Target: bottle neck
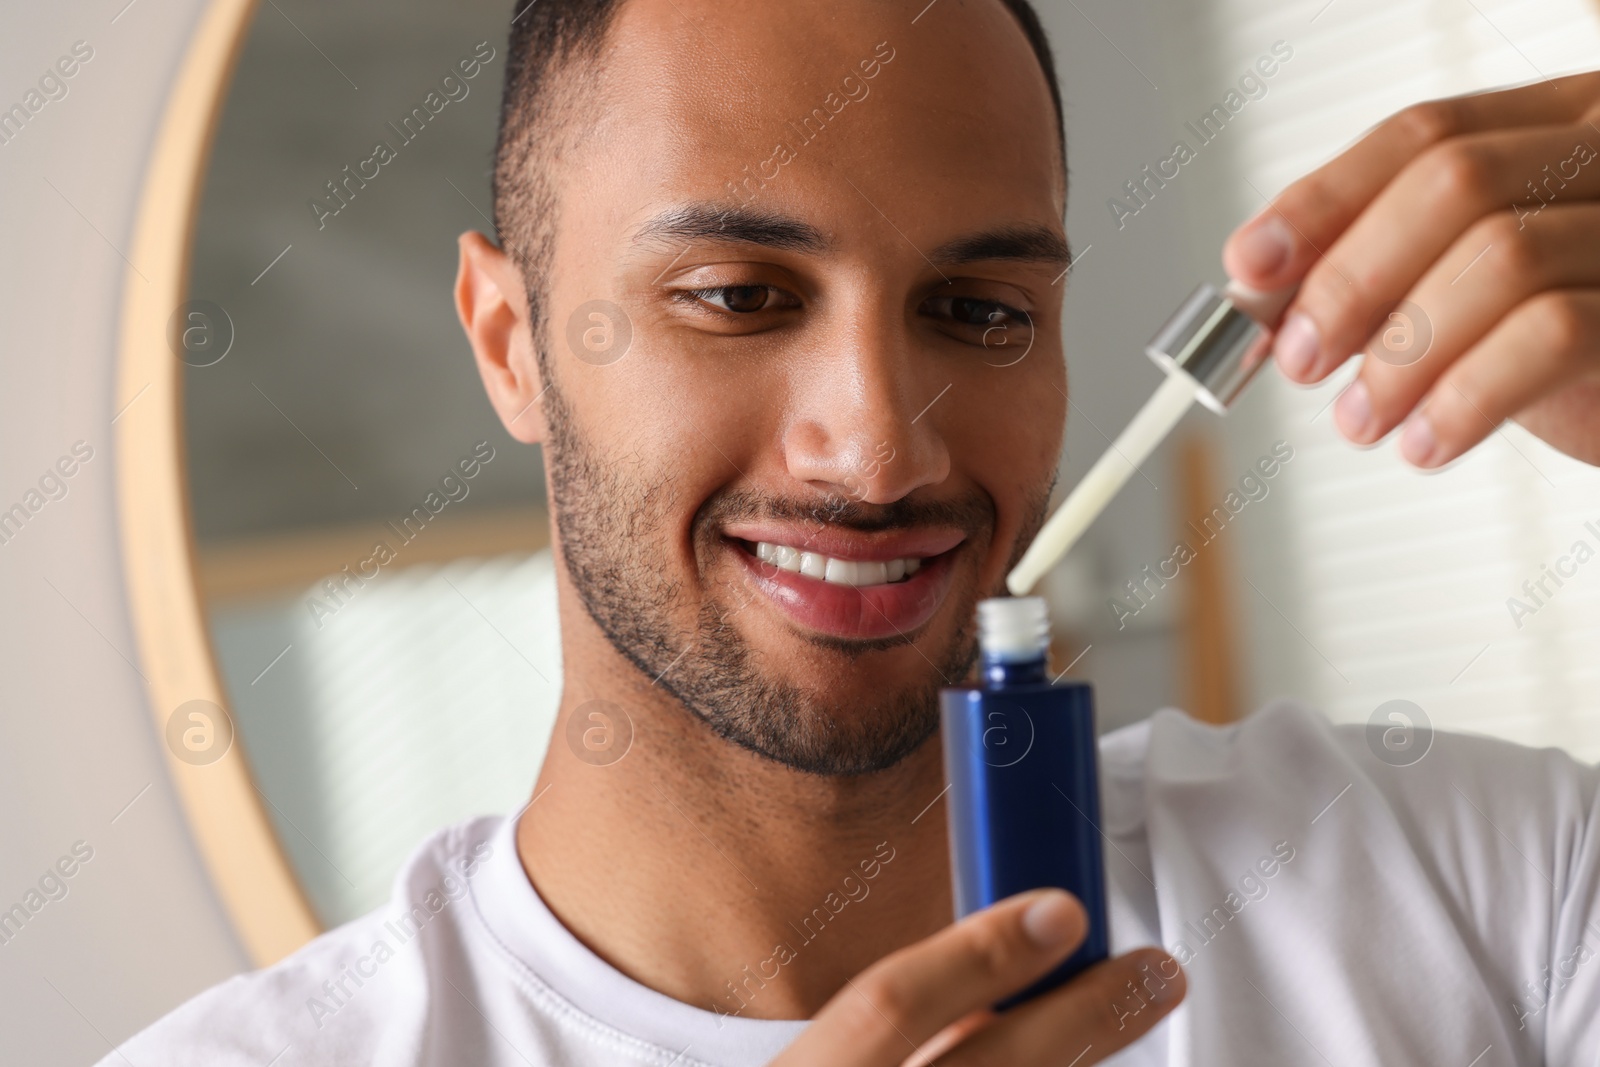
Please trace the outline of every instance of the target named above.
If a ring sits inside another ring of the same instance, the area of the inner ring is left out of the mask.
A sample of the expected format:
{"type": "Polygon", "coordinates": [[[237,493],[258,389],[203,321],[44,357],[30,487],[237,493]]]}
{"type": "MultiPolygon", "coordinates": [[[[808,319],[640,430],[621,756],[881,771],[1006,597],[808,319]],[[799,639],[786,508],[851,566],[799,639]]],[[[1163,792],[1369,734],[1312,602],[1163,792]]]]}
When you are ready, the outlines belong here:
{"type": "Polygon", "coordinates": [[[982,686],[986,689],[997,689],[1020,685],[1044,683],[1048,681],[1047,661],[1043,655],[1021,660],[1007,659],[985,654],[981,656],[979,673],[982,686]]]}

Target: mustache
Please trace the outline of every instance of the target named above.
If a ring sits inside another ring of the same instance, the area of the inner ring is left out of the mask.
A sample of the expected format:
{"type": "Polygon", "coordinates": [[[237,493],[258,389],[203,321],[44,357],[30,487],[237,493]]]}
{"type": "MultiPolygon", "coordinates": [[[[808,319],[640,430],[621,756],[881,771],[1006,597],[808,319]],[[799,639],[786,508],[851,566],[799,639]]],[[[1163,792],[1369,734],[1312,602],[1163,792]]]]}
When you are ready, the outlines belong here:
{"type": "Polygon", "coordinates": [[[714,536],[717,527],[736,522],[761,521],[786,521],[829,525],[867,533],[932,526],[956,527],[971,537],[994,528],[996,511],[991,497],[977,490],[950,499],[921,499],[906,496],[885,504],[870,503],[839,494],[801,498],[772,496],[744,489],[728,489],[707,500],[698,512],[694,524],[697,536],[714,536]]]}

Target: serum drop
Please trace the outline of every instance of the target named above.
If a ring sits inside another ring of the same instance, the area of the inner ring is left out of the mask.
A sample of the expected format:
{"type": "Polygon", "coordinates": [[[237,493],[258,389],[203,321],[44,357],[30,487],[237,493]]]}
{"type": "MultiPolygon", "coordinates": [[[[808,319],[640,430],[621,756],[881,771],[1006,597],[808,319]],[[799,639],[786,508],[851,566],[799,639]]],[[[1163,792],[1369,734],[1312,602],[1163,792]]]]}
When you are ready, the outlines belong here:
{"type": "Polygon", "coordinates": [[[941,723],[945,770],[950,785],[948,818],[956,917],[960,918],[1021,891],[1053,886],[1068,890],[1083,904],[1088,916],[1088,933],[1082,945],[1059,967],[1027,989],[996,1006],[1003,1009],[1056,987],[1109,953],[1098,783],[1097,745],[1091,686],[1078,680],[1052,684],[1048,674],[1049,625],[1045,600],[1037,597],[1004,597],[984,600],[978,606],[980,657],[979,685],[947,688],[941,693],[941,723]]]}

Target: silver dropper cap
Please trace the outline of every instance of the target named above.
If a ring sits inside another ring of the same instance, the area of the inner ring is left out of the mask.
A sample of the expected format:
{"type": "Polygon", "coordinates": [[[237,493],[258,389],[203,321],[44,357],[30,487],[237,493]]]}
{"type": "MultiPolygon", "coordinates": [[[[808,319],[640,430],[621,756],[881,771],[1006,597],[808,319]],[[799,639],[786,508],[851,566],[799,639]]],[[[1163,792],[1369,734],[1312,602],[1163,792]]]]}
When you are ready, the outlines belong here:
{"type": "MultiPolygon", "coordinates": [[[[1145,353],[1167,372],[1182,372],[1198,384],[1197,400],[1219,415],[1227,411],[1269,355],[1269,330],[1257,318],[1268,319],[1262,308],[1255,308],[1256,318],[1242,310],[1237,294],[1226,295],[1210,284],[1201,283],[1148,343],[1145,353]]],[[[1274,315],[1287,304],[1287,294],[1277,304],[1274,315]]]]}

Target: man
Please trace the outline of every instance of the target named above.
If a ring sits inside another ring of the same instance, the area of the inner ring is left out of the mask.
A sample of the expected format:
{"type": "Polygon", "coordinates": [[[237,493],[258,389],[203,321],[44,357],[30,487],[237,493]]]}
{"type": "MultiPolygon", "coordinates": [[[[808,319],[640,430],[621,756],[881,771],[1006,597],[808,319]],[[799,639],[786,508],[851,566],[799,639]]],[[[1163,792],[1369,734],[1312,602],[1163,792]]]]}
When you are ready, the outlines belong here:
{"type": "MultiPolygon", "coordinates": [[[[321,938],[281,963],[203,994],[104,1061],[142,1064],[899,1064],[914,1053],[957,1064],[1591,1063],[1600,1049],[1600,842],[1596,772],[1558,753],[1441,735],[1420,763],[1395,768],[1306,708],[1279,701],[1232,729],[1203,728],[1170,711],[1106,739],[1101,755],[1114,960],[999,1017],[986,1010],[1063,959],[1084,933],[1083,911],[1059,890],[1025,894],[952,926],[936,691],[964,677],[974,657],[973,616],[1039,527],[1054,476],[1066,408],[1061,314],[1066,176],[1056,83],[1036,18],[1023,0],[726,5],[710,0],[529,0],[514,21],[494,187],[500,244],[463,235],[456,301],[491,401],[514,437],[544,444],[555,521],[565,682],[555,739],[526,809],[449,829],[421,847],[397,880],[393,905],[321,938]]],[[[1581,166],[1536,214],[1524,184],[1580,144],[1600,144],[1600,78],[1592,75],[1411,109],[1287,192],[1228,244],[1229,273],[1260,291],[1304,282],[1278,337],[1278,361],[1291,378],[1315,381],[1367,343],[1373,317],[1404,297],[1432,317],[1433,349],[1409,368],[1369,361],[1337,407],[1340,427],[1364,444],[1406,421],[1400,447],[1421,467],[1446,464],[1508,416],[1586,461],[1600,461],[1600,166],[1581,166]]]]}

